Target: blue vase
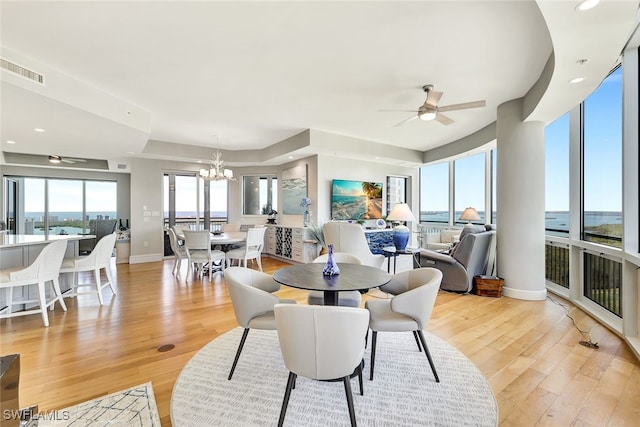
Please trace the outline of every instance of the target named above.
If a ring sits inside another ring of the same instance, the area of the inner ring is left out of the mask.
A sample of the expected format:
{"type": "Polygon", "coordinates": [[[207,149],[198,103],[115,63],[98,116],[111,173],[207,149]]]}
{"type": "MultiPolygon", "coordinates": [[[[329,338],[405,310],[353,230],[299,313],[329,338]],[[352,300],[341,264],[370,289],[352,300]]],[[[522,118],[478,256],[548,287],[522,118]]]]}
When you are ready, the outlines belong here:
{"type": "Polygon", "coordinates": [[[401,225],[397,225],[399,226],[394,227],[393,234],[393,240],[396,250],[403,251],[405,250],[409,240],[410,236],[410,231],[407,226],[401,225]]]}
{"type": "Polygon", "coordinates": [[[323,276],[331,276],[338,275],[340,272],[339,268],[334,258],[333,251],[333,244],[329,244],[328,247],[329,251],[327,263],[325,265],[323,269],[323,276]]]}

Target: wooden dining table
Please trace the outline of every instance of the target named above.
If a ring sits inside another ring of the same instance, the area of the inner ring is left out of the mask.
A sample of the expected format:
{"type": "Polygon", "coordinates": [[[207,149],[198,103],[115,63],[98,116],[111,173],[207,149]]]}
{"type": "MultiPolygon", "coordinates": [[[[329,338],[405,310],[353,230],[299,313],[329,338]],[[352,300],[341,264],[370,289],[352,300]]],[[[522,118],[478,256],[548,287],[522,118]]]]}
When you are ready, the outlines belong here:
{"type": "Polygon", "coordinates": [[[344,263],[338,263],[340,274],[333,276],[324,276],[322,271],[324,267],[324,263],[309,263],[289,266],[278,270],[273,274],[273,279],[280,284],[300,289],[323,291],[324,295],[324,305],[338,305],[338,292],[342,291],[365,290],[381,286],[389,282],[393,276],[383,270],[372,266],[344,263]]]}

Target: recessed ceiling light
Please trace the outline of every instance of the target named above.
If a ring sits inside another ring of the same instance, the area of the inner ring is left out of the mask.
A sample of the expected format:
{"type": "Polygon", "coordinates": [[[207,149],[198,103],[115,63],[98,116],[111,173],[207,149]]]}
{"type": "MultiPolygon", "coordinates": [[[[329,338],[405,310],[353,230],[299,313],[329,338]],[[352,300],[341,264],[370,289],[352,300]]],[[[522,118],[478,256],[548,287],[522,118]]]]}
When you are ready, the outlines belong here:
{"type": "Polygon", "coordinates": [[[12,140],[7,140],[6,143],[9,144],[16,144],[16,142],[12,140]]]}
{"type": "Polygon", "coordinates": [[[584,79],[584,77],[578,77],[571,79],[569,82],[573,84],[582,82],[584,79]]]}
{"type": "Polygon", "coordinates": [[[292,159],[293,159],[293,156],[290,156],[287,158],[292,159]]]}
{"type": "Polygon", "coordinates": [[[36,132],[45,132],[45,130],[41,128],[34,128],[33,130],[36,132]]]}
{"type": "Polygon", "coordinates": [[[576,5],[575,10],[580,11],[585,11],[593,8],[598,5],[600,0],[584,0],[582,1],[576,5]]]}
{"type": "Polygon", "coordinates": [[[197,160],[198,163],[202,163],[202,160],[197,160]]]}

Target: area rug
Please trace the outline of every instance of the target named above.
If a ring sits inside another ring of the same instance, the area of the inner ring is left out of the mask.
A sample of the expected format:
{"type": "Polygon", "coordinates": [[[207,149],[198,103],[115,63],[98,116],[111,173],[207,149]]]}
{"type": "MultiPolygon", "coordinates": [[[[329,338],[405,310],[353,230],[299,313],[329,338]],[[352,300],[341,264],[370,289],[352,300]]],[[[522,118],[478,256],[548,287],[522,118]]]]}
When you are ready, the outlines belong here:
{"type": "Polygon", "coordinates": [[[157,427],[161,426],[151,381],[137,386],[88,401],[64,409],[41,414],[38,420],[38,427],[49,426],[96,426],[157,427]]]}
{"type": "MultiPolygon", "coordinates": [[[[375,377],[371,382],[368,378],[370,344],[365,354],[364,396],[360,396],[357,377],[351,380],[358,426],[496,426],[498,422],[497,404],[489,384],[473,363],[457,350],[439,338],[425,332],[425,336],[441,381],[436,383],[424,353],[420,352],[411,333],[382,333],[378,334],[375,377]]],[[[281,355],[276,331],[251,330],[232,379],[227,378],[242,332],[242,328],[237,328],[216,338],[204,347],[185,365],[174,386],[171,401],[171,418],[173,427],[224,426],[273,426],[277,424],[288,375],[281,355]]],[[[284,426],[350,426],[349,417],[343,383],[316,381],[299,376],[291,395],[284,426]]]]}

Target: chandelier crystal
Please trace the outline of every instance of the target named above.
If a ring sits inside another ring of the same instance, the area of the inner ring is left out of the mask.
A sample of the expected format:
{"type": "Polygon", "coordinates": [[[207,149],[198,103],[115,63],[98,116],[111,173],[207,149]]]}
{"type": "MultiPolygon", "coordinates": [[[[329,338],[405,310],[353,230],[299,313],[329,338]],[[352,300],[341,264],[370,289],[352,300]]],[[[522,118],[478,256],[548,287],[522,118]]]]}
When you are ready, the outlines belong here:
{"type": "Polygon", "coordinates": [[[222,155],[220,151],[216,150],[212,157],[209,169],[200,169],[199,175],[204,179],[212,181],[217,181],[224,180],[235,181],[232,170],[224,167],[224,162],[222,159],[222,155]]]}

